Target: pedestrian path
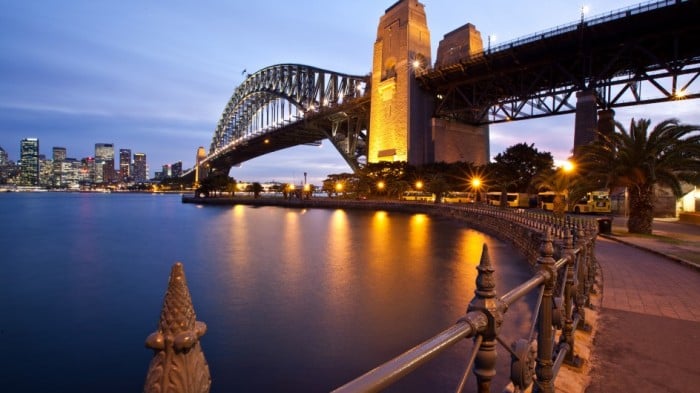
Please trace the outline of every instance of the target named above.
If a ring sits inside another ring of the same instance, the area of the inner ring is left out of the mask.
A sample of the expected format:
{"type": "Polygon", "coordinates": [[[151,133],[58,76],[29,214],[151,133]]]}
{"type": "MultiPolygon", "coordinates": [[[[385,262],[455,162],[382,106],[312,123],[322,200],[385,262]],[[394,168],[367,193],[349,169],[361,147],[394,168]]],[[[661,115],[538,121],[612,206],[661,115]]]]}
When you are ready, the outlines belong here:
{"type": "MultiPolygon", "coordinates": [[[[601,299],[591,361],[591,382],[585,392],[590,393],[625,392],[697,392],[700,385],[700,293],[700,270],[688,266],[663,256],[663,247],[655,243],[659,239],[647,238],[633,246],[617,241],[612,238],[599,237],[596,243],[596,256],[600,267],[599,272],[601,299]]],[[[682,233],[686,237],[697,236],[697,244],[700,245],[700,235],[682,233]]],[[[681,230],[685,227],[670,227],[670,231],[681,230]]]]}

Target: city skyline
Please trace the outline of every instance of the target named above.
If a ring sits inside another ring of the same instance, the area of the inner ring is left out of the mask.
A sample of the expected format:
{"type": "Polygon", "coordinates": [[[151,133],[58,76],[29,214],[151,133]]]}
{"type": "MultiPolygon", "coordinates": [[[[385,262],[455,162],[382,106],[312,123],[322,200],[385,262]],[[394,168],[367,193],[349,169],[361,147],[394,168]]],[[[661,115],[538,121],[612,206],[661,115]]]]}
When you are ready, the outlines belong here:
{"type": "MultiPolygon", "coordinates": [[[[134,1],[98,3],[83,1],[37,6],[13,0],[0,4],[0,48],[4,54],[0,62],[0,144],[14,162],[19,160],[19,140],[32,137],[41,139],[42,153],[49,157],[52,146],[67,146],[70,157],[88,157],[94,142],[108,141],[118,147],[149,154],[150,178],[162,165],[182,161],[184,169],[192,166],[199,145],[208,150],[215,127],[228,99],[247,74],[278,63],[299,63],[350,74],[365,75],[371,71],[371,58],[378,20],[395,1],[360,0],[352,3],[308,1],[298,10],[280,1],[253,3],[209,1],[198,3],[145,4],[134,1]],[[245,17],[256,14],[262,19],[245,17]]],[[[472,2],[424,0],[430,30],[433,58],[443,35],[469,22],[480,31],[485,45],[493,45],[576,21],[582,13],[582,3],[571,1],[548,3],[541,1],[514,3],[503,1],[476,1],[472,2]]],[[[267,181],[300,181],[305,171],[316,184],[328,174],[351,171],[329,142],[320,147],[300,146],[253,159],[230,171],[235,179],[267,181]]],[[[558,161],[567,158],[573,143],[573,114],[491,126],[490,153],[492,157],[518,142],[534,143],[540,151],[550,151],[558,161]]],[[[632,118],[650,118],[653,124],[674,116],[685,123],[700,124],[700,100],[629,107],[616,110],[616,120],[627,126],[632,118]]],[[[603,1],[587,1],[588,16],[594,16],[640,3],[635,1],[620,1],[613,7],[603,1]]]]}

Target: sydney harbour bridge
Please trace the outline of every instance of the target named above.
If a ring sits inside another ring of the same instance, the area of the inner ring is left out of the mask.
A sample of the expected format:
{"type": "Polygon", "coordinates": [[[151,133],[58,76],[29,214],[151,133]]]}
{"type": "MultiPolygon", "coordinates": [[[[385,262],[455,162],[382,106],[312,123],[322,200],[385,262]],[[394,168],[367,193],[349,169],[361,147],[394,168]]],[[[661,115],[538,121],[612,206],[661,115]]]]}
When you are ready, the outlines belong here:
{"type": "Polygon", "coordinates": [[[430,62],[429,35],[422,4],[415,0],[400,0],[390,7],[380,21],[372,71],[367,75],[349,75],[300,64],[282,64],[270,66],[251,74],[236,88],[226,106],[215,130],[208,152],[200,150],[195,167],[183,175],[194,180],[195,172],[202,176],[212,170],[228,172],[231,167],[256,157],[297,145],[330,141],[352,169],[357,170],[364,161],[403,160],[418,164],[435,161],[488,161],[488,124],[574,113],[576,117],[574,145],[590,142],[596,130],[612,129],[614,108],[700,97],[700,46],[696,41],[700,34],[700,0],[668,0],[651,2],[586,19],[485,49],[474,26],[468,24],[445,35],[438,48],[436,62],[430,62]],[[448,150],[455,144],[481,145],[476,151],[455,153],[448,150]],[[416,28],[428,36],[427,43],[410,41],[421,35],[409,30],[416,28]],[[384,43],[398,41],[404,53],[397,53],[384,43]],[[393,108],[391,117],[382,112],[382,108],[393,108]]]}

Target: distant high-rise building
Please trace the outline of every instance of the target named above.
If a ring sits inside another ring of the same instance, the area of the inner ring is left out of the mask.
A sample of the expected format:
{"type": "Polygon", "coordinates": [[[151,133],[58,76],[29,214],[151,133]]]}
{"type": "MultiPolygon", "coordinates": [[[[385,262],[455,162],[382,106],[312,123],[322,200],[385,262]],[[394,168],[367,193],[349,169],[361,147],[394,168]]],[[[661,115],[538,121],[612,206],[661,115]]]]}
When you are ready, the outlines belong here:
{"type": "Polygon", "coordinates": [[[166,179],[172,177],[172,169],[170,164],[164,164],[162,167],[161,177],[160,178],[162,179],[166,179]]]}
{"type": "Polygon", "coordinates": [[[120,157],[119,164],[119,180],[125,182],[130,181],[132,177],[131,170],[131,149],[119,149],[119,156],[120,157]]]}
{"type": "Polygon", "coordinates": [[[179,161],[171,165],[171,177],[176,178],[178,178],[182,176],[182,171],[183,173],[182,167],[182,163],[183,162],[179,161]]]}
{"type": "Polygon", "coordinates": [[[67,155],[67,151],[65,147],[53,147],[53,154],[52,156],[53,160],[52,165],[51,185],[58,187],[61,187],[63,180],[63,167],[62,163],[66,160],[67,155]]]}
{"type": "Polygon", "coordinates": [[[148,175],[146,157],[146,153],[134,153],[134,159],[133,178],[135,182],[144,182],[148,180],[148,175]]]}
{"type": "Polygon", "coordinates": [[[9,162],[9,157],[6,151],[1,147],[0,148],[0,167],[7,165],[9,162]]]}
{"type": "Polygon", "coordinates": [[[95,159],[92,157],[86,157],[80,160],[80,170],[79,179],[80,183],[84,184],[91,183],[95,182],[96,175],[95,174],[95,159]]]}
{"type": "Polygon", "coordinates": [[[53,147],[53,153],[52,158],[54,162],[59,161],[63,161],[66,159],[67,155],[67,149],[64,147],[53,147]]]}
{"type": "Polygon", "coordinates": [[[115,180],[114,145],[111,143],[95,143],[95,183],[108,183],[115,180]]]}
{"type": "Polygon", "coordinates": [[[20,185],[31,186],[35,186],[39,185],[39,140],[36,138],[27,138],[21,140],[20,147],[20,185]]]}

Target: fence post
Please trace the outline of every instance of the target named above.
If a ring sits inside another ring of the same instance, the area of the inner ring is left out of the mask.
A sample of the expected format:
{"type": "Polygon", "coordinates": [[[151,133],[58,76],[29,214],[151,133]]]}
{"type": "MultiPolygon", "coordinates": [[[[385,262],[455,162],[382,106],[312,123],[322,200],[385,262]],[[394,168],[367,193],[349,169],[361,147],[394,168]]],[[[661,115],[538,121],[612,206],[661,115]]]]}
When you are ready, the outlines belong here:
{"type": "Polygon", "coordinates": [[[538,317],[538,343],[536,366],[537,383],[535,385],[535,391],[545,393],[554,393],[553,374],[553,328],[552,323],[553,315],[553,294],[556,283],[556,271],[554,267],[555,263],[553,256],[552,229],[550,228],[545,232],[545,237],[541,245],[541,255],[537,261],[540,271],[545,274],[544,289],[538,317]]]}
{"type": "Polygon", "coordinates": [[[480,311],[487,317],[487,326],[480,334],[483,339],[475,359],[474,373],[477,379],[478,393],[489,393],[491,382],[496,373],[496,361],[497,357],[496,346],[496,338],[501,325],[503,321],[501,310],[495,288],[495,278],[494,274],[495,270],[491,265],[486,244],[483,247],[480,263],[477,267],[478,273],[476,281],[476,287],[475,296],[469,304],[467,312],[480,311]]]}
{"type": "Polygon", "coordinates": [[[206,333],[206,326],[203,322],[197,321],[187,285],[182,263],[178,262],[172,268],[157,330],[146,339],[146,346],[154,350],[154,354],[149,367],[144,388],[144,393],[208,393],[211,386],[211,380],[208,366],[198,340],[206,333]]]}
{"type": "Polygon", "coordinates": [[[572,232],[574,231],[574,226],[570,225],[566,229],[564,240],[564,249],[563,253],[568,259],[566,269],[566,277],[564,290],[565,312],[565,319],[562,334],[560,338],[560,344],[565,343],[569,345],[569,349],[564,360],[568,364],[576,367],[580,367],[580,359],[574,354],[575,337],[573,331],[573,325],[574,319],[573,306],[574,298],[576,295],[575,274],[574,270],[575,268],[577,255],[574,253],[573,238],[572,232]]]}
{"type": "Polygon", "coordinates": [[[588,276],[588,267],[590,258],[587,235],[584,228],[585,223],[581,223],[577,228],[576,244],[580,249],[580,253],[577,265],[577,293],[575,303],[576,301],[576,311],[580,318],[580,323],[577,329],[586,330],[585,306],[587,302],[587,298],[588,294],[587,290],[588,286],[587,282],[588,276]]]}

